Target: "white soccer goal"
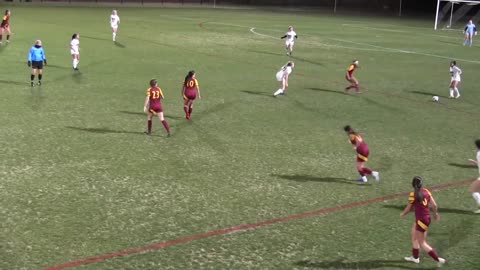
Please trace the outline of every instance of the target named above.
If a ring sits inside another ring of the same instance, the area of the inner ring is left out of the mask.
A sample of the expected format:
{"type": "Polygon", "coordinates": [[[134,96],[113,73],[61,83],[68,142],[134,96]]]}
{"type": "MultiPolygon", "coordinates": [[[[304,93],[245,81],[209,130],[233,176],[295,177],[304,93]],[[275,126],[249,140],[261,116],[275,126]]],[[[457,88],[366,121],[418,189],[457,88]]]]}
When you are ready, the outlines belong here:
{"type": "Polygon", "coordinates": [[[472,19],[474,23],[480,21],[480,0],[437,0],[437,5],[436,12],[434,29],[463,29],[468,20],[472,19]]]}

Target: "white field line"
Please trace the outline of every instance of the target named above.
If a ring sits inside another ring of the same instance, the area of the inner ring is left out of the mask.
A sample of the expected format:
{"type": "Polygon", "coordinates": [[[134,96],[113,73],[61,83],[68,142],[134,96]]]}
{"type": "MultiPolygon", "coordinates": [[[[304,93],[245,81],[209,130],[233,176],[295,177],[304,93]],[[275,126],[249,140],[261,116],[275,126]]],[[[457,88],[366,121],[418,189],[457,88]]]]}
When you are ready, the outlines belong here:
{"type": "MultiPolygon", "coordinates": [[[[377,30],[387,32],[409,33],[412,34],[418,34],[418,32],[409,31],[405,30],[396,30],[384,28],[376,27],[372,27],[364,25],[354,24],[343,24],[341,25],[345,26],[368,29],[373,30],[377,30]]],[[[438,37],[449,39],[461,40],[461,38],[452,37],[443,35],[426,33],[422,32],[421,35],[435,36],[438,37]]],[[[428,31],[432,29],[421,28],[417,28],[426,31],[428,31]]]]}
{"type": "MultiPolygon", "coordinates": [[[[319,45],[340,48],[345,48],[357,50],[364,50],[375,51],[395,53],[400,53],[418,55],[437,58],[444,59],[448,59],[450,60],[455,59],[459,61],[473,63],[480,64],[480,61],[475,60],[463,59],[453,57],[427,53],[413,51],[386,47],[365,43],[352,41],[343,39],[324,37],[327,39],[342,42],[348,43],[375,48],[376,49],[357,48],[345,46],[337,45],[333,45],[318,43],[319,45]]],[[[255,32],[255,28],[251,28],[249,31],[257,35],[268,36],[276,39],[275,37],[263,34],[256,31],[255,32]]]]}

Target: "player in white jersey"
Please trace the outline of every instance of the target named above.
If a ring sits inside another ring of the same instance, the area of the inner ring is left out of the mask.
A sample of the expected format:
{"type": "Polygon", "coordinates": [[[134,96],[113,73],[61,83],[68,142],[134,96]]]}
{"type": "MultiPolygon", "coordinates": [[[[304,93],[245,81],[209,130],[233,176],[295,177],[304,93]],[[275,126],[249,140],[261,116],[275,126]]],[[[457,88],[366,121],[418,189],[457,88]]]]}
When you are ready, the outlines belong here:
{"type": "Polygon", "coordinates": [[[118,15],[116,10],[113,10],[111,15],[110,18],[110,23],[112,31],[113,40],[114,42],[116,41],[116,37],[118,29],[118,25],[120,24],[120,19],[118,15]]]}
{"type": "Polygon", "coordinates": [[[80,42],[79,39],[80,37],[78,33],[76,33],[72,35],[72,39],[70,43],[70,52],[72,56],[73,60],[73,68],[74,70],[78,70],[78,66],[80,58],[80,52],[79,54],[80,49],[80,45],[79,47],[80,42]]]}
{"type": "Polygon", "coordinates": [[[282,66],[280,70],[276,73],[276,77],[277,81],[281,82],[281,88],[278,89],[273,95],[274,97],[285,94],[286,90],[287,90],[288,86],[289,77],[292,72],[294,67],[294,63],[292,61],[288,61],[286,65],[282,66]]]}
{"type": "MultiPolygon", "coordinates": [[[[479,213],[480,215],[480,177],[471,184],[469,191],[473,194],[472,195],[477,204],[478,208],[478,209],[473,212],[475,213],[479,213]]],[[[476,160],[470,159],[469,161],[478,166],[479,174],[480,175],[480,139],[479,139],[475,141],[475,144],[477,149],[476,160]]]]}
{"type": "Polygon", "coordinates": [[[469,21],[465,27],[464,31],[465,36],[463,45],[465,46],[467,43],[468,40],[469,42],[469,46],[472,46],[473,44],[473,36],[476,35],[477,35],[477,30],[475,25],[472,20],[469,20],[469,21]]]}
{"type": "Polygon", "coordinates": [[[292,26],[289,26],[288,28],[288,32],[283,36],[280,38],[282,39],[286,38],[286,47],[287,55],[291,56],[290,55],[292,54],[293,48],[295,41],[298,37],[292,26]]]}
{"type": "Polygon", "coordinates": [[[460,97],[460,93],[458,88],[459,82],[460,84],[462,71],[459,67],[456,66],[456,61],[451,61],[450,66],[451,83],[450,84],[450,93],[449,98],[454,98],[458,99],[460,97]]]}

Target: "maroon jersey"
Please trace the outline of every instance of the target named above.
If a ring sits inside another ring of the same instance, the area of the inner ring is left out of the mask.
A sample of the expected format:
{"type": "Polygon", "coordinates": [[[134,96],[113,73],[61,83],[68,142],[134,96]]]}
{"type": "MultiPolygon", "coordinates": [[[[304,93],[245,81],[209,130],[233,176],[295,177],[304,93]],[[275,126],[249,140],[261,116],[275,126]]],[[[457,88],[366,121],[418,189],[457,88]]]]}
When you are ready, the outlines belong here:
{"type": "Polygon", "coordinates": [[[350,143],[354,145],[358,148],[363,146],[368,148],[368,147],[361,135],[356,133],[352,133],[348,135],[350,136],[349,137],[350,143]]]}
{"type": "Polygon", "coordinates": [[[347,75],[346,73],[347,78],[351,78],[353,75],[356,69],[356,65],[355,64],[351,64],[347,69],[347,75]]]}
{"type": "Polygon", "coordinates": [[[2,19],[2,21],[1,26],[3,27],[7,27],[9,24],[10,15],[4,15],[2,19]]]}
{"type": "Polygon", "coordinates": [[[184,95],[189,99],[193,99],[197,96],[196,95],[198,88],[198,82],[196,79],[192,78],[190,78],[190,79],[186,81],[184,85],[185,89],[184,95]]]}
{"type": "Polygon", "coordinates": [[[424,198],[422,202],[415,200],[415,194],[414,192],[410,192],[409,199],[409,203],[413,205],[415,213],[416,219],[419,220],[430,220],[430,208],[429,210],[430,202],[432,197],[430,191],[427,189],[423,188],[422,191],[424,198]]]}
{"type": "Polygon", "coordinates": [[[149,105],[151,109],[155,109],[161,107],[161,103],[160,99],[164,97],[162,91],[159,87],[152,87],[147,90],[147,95],[149,98],[149,105]]]}

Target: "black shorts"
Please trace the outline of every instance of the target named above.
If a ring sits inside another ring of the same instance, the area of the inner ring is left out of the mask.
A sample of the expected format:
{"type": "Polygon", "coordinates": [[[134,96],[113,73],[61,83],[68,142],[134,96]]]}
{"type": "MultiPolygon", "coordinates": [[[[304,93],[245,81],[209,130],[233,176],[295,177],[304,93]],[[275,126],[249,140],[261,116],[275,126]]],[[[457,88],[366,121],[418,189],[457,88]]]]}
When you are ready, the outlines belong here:
{"type": "Polygon", "coordinates": [[[35,69],[43,69],[43,61],[32,61],[32,68],[35,69]]]}

